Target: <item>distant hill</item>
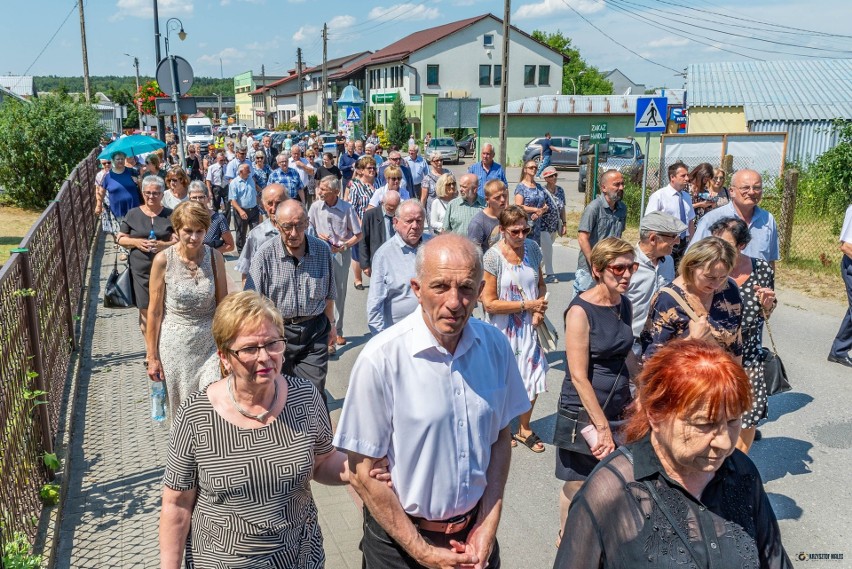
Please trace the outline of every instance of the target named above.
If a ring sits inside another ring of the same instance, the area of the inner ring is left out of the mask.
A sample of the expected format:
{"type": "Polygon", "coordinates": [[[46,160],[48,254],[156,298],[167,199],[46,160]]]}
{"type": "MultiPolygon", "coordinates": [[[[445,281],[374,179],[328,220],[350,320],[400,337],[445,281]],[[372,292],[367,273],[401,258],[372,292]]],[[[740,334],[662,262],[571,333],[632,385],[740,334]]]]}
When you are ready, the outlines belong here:
{"type": "MultiPolygon", "coordinates": [[[[135,76],[90,76],[90,83],[92,94],[99,91],[108,95],[125,90],[130,93],[134,93],[136,89],[135,76]]],[[[51,76],[34,76],[34,85],[39,92],[51,91],[82,92],[84,88],[82,76],[70,77],[51,76]]],[[[232,78],[224,79],[205,77],[195,77],[193,86],[190,91],[190,95],[201,96],[210,96],[215,93],[225,96],[234,96],[234,84],[232,78]]],[[[140,76],[140,83],[151,81],[153,77],[140,76]]]]}

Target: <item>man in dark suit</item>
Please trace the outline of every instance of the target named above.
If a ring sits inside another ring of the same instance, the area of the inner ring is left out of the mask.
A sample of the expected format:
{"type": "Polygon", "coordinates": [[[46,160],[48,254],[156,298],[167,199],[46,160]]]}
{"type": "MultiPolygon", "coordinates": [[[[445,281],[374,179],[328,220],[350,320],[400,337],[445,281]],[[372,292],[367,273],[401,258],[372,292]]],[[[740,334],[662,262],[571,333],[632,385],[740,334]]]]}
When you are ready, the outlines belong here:
{"type": "Polygon", "coordinates": [[[364,214],[362,224],[363,239],[358,243],[359,263],[366,276],[371,276],[371,261],[376,252],[382,244],[394,235],[393,218],[401,199],[398,191],[388,191],[380,207],[368,209],[364,214]]]}
{"type": "Polygon", "coordinates": [[[265,163],[271,166],[276,164],[276,159],[278,152],[272,145],[272,140],[269,135],[265,135],[262,139],[262,145],[260,149],[265,155],[265,163]]]}

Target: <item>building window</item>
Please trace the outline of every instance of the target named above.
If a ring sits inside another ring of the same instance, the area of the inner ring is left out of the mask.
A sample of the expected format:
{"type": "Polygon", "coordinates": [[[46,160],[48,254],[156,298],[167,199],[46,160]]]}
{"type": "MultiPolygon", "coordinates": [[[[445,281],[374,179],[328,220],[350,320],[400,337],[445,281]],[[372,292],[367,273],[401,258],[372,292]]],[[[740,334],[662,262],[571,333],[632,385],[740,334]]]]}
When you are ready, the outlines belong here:
{"type": "Polygon", "coordinates": [[[550,65],[540,65],[538,68],[538,86],[545,86],[550,84],[549,77],[550,65]]]}
{"type": "Polygon", "coordinates": [[[427,86],[439,86],[439,65],[427,65],[427,86]]]}
{"type": "Polygon", "coordinates": [[[491,65],[479,65],[479,86],[491,86],[491,65]]]}
{"type": "Polygon", "coordinates": [[[483,38],[483,46],[486,48],[493,48],[494,46],[494,35],[492,34],[485,34],[483,38]]]}
{"type": "Polygon", "coordinates": [[[536,65],[524,65],[524,86],[535,86],[535,73],[536,65]]]}
{"type": "Polygon", "coordinates": [[[502,65],[496,64],[494,67],[494,73],[493,86],[502,86],[502,65]]]}

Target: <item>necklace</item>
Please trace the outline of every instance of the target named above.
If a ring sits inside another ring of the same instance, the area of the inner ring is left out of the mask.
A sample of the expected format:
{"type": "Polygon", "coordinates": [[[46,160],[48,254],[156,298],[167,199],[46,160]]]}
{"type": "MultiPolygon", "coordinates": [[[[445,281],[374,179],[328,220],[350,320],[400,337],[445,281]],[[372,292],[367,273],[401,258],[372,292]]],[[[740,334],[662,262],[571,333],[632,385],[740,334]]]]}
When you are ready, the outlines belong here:
{"type": "Polygon", "coordinates": [[[228,392],[232,403],[235,409],[242,415],[248,418],[263,422],[268,416],[277,401],[278,389],[277,381],[274,381],[274,388],[273,399],[268,410],[256,415],[248,412],[243,409],[236,400],[233,390],[232,381],[233,376],[232,375],[228,377],[227,382],[228,392]]]}

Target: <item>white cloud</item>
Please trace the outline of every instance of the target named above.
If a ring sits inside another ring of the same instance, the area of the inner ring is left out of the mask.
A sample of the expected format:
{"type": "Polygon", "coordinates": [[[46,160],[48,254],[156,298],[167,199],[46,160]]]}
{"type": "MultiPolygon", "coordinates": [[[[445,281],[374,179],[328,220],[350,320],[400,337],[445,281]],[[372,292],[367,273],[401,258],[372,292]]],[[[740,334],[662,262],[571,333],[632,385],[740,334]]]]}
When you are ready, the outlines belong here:
{"type": "Polygon", "coordinates": [[[665,37],[648,42],[648,46],[654,48],[679,47],[685,46],[690,43],[688,39],[680,37],[670,36],[665,37]]]}
{"type": "Polygon", "coordinates": [[[308,25],[304,25],[297,30],[293,37],[293,42],[296,43],[302,42],[310,38],[314,38],[319,33],[319,29],[315,26],[308,25]]]}
{"type": "MultiPolygon", "coordinates": [[[[153,3],[149,0],[117,0],[116,7],[118,11],[109,19],[112,21],[120,20],[130,16],[140,18],[148,19],[153,18],[153,3]]],[[[174,16],[188,16],[193,14],[194,10],[193,0],[158,0],[158,14],[160,18],[174,16]]]]}
{"type": "Polygon", "coordinates": [[[560,14],[569,13],[573,13],[566,3],[582,14],[590,14],[598,12],[605,8],[604,2],[596,0],[541,0],[540,2],[531,4],[525,4],[519,7],[513,16],[514,19],[532,19],[549,17],[560,14]]]}
{"type": "Polygon", "coordinates": [[[384,7],[378,6],[370,10],[366,19],[385,19],[395,21],[428,20],[433,20],[439,17],[441,12],[436,8],[427,8],[425,5],[406,3],[384,7]]]}
{"type": "Polygon", "coordinates": [[[221,50],[218,54],[212,55],[203,55],[197,59],[199,62],[209,64],[218,64],[221,58],[223,65],[230,65],[252,59],[254,59],[254,54],[249,52],[244,49],[240,49],[229,47],[221,50]]]}
{"type": "Polygon", "coordinates": [[[356,23],[356,19],[354,16],[346,15],[339,15],[341,16],[336,16],[329,21],[328,24],[330,30],[338,31],[342,31],[345,29],[350,27],[356,23]]]}

